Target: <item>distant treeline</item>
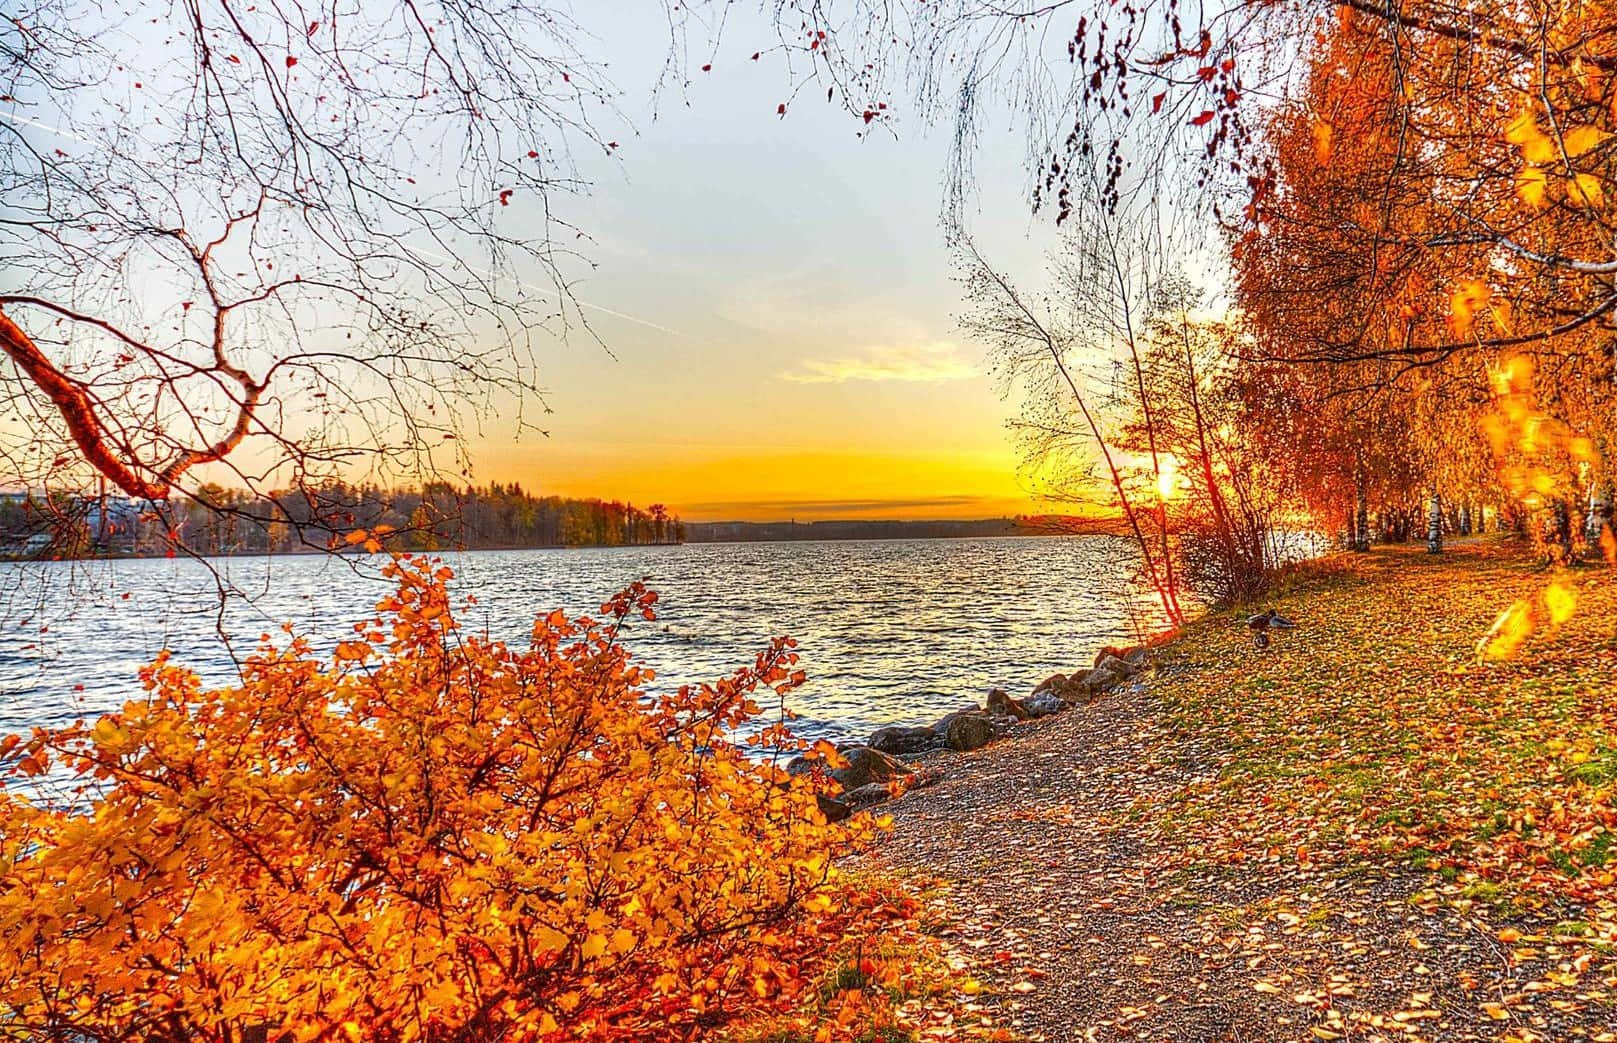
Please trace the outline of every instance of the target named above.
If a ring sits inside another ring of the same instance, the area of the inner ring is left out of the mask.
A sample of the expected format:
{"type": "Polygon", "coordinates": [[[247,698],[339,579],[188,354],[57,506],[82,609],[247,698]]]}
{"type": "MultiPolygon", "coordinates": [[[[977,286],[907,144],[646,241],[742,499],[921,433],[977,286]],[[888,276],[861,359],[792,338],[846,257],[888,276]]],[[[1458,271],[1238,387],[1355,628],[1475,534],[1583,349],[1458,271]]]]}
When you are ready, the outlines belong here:
{"type": "Polygon", "coordinates": [[[153,504],[116,496],[88,497],[55,492],[0,494],[0,552],[27,557],[79,557],[103,555],[164,555],[171,551],[205,555],[303,552],[325,548],[344,533],[359,529],[392,531],[386,543],[402,550],[427,550],[638,545],[682,542],[686,526],[660,503],[643,509],[620,501],[533,495],[516,484],[460,487],[443,481],[414,488],[396,489],[340,483],[260,494],[214,485],[203,486],[190,501],[153,504]]]}
{"type": "Polygon", "coordinates": [[[1110,523],[1093,523],[1080,519],[1058,518],[1002,518],[996,519],[957,521],[880,521],[846,520],[803,522],[734,522],[690,523],[686,526],[688,542],[726,542],[820,540],[907,539],[1009,536],[1033,536],[1060,533],[1107,531],[1110,523]]]}

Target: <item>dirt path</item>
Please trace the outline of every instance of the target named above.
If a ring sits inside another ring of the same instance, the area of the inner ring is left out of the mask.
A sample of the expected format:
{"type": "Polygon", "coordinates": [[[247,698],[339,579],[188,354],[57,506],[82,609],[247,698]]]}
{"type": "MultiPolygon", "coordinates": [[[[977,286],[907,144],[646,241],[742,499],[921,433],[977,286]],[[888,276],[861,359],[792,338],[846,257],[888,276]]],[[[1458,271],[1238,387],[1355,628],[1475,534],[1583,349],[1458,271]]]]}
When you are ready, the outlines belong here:
{"type": "Polygon", "coordinates": [[[880,859],[911,879],[938,881],[931,899],[932,927],[983,991],[974,998],[1019,1035],[1036,1040],[1545,1040],[1617,1040],[1613,971],[1600,956],[1551,931],[1567,910],[1543,910],[1514,930],[1463,902],[1438,900],[1435,875],[1394,859],[1360,858],[1315,869],[1302,851],[1237,863],[1207,858],[1181,827],[1163,828],[1155,809],[1179,807],[1186,793],[1205,792],[1228,761],[1223,750],[1171,731],[1155,686],[1174,682],[1160,673],[1146,684],[1057,717],[1024,725],[1013,739],[942,762],[944,780],[888,805],[896,825],[880,859]]]}

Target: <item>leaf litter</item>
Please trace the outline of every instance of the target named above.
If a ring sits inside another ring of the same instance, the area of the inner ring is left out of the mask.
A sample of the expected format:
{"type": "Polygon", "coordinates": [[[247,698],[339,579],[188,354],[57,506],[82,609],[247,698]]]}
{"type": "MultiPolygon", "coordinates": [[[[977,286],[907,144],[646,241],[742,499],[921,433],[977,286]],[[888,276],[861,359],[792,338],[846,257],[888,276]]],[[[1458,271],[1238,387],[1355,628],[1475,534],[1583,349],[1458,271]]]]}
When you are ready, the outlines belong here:
{"type": "Polygon", "coordinates": [[[1475,643],[1503,607],[1552,580],[1511,548],[1479,541],[1437,557],[1397,548],[1319,563],[1273,600],[1300,627],[1264,653],[1253,649],[1237,611],[1205,617],[1164,650],[1145,682],[1076,712],[1024,725],[1015,740],[953,758],[943,782],[889,805],[897,826],[876,861],[924,885],[928,925],[978,1004],[1019,1037],[1034,1040],[1473,1040],[1617,1042],[1617,629],[1617,588],[1608,569],[1568,570],[1553,579],[1577,596],[1577,611],[1553,630],[1535,634],[1510,662],[1478,662],[1475,643]]]}

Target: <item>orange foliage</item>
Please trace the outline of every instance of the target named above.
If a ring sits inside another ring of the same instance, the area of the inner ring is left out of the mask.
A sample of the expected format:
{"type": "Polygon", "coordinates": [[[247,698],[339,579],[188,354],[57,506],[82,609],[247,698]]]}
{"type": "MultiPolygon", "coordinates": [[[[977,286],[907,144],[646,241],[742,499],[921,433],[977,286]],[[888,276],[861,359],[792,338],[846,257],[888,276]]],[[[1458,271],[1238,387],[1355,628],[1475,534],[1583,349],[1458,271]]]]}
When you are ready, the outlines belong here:
{"type": "MultiPolygon", "coordinates": [[[[65,809],[0,791],[0,1026],[33,1038],[238,1041],[249,1028],[294,1040],[528,1040],[706,1038],[725,1026],[794,1009],[844,942],[893,912],[890,903],[841,881],[833,862],[870,836],[870,825],[826,825],[809,784],[786,786],[784,772],[726,738],[760,713],[759,693],[784,693],[802,680],[790,639],[778,639],[750,666],[721,681],[654,697],[617,637],[632,618],[652,618],[655,595],[636,585],[603,605],[603,618],[541,617],[521,651],[458,628],[445,585],[452,574],[424,558],[398,559],[387,568],[398,588],[324,666],[303,638],[253,656],[239,686],[205,692],[195,675],[161,658],[141,673],[147,696],[96,722],[6,739],[0,757],[13,777],[69,768],[81,780],[81,804],[65,809]]],[[[754,754],[796,749],[783,714],[751,740],[754,754]]]]}

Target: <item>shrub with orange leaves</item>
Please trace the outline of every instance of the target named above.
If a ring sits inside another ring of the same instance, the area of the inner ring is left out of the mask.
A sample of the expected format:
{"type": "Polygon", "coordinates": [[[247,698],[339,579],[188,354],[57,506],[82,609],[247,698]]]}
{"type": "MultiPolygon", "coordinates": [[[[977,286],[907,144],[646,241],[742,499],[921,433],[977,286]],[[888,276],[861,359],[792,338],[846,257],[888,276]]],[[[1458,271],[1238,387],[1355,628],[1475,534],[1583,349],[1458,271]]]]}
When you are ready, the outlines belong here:
{"type": "MultiPolygon", "coordinates": [[[[801,683],[792,641],[782,638],[729,678],[654,696],[618,638],[626,620],[654,616],[655,595],[636,585],[603,605],[602,618],[541,617],[525,650],[462,631],[452,615],[447,570],[424,558],[398,558],[387,568],[397,588],[324,665],[303,638],[255,654],[237,686],[205,691],[195,675],[161,658],[141,673],[147,696],[96,722],[6,739],[0,755],[12,784],[0,800],[0,1036],[106,1040],[589,1040],[706,1038],[726,1026],[787,1011],[810,993],[840,945],[892,909],[839,878],[833,862],[869,837],[869,825],[828,825],[817,811],[813,784],[787,785],[783,770],[729,738],[762,712],[756,697],[801,683]],[[22,777],[66,769],[78,775],[84,799],[67,808],[27,799],[22,777]]],[[[799,747],[780,720],[749,740],[753,752],[799,747]]]]}

